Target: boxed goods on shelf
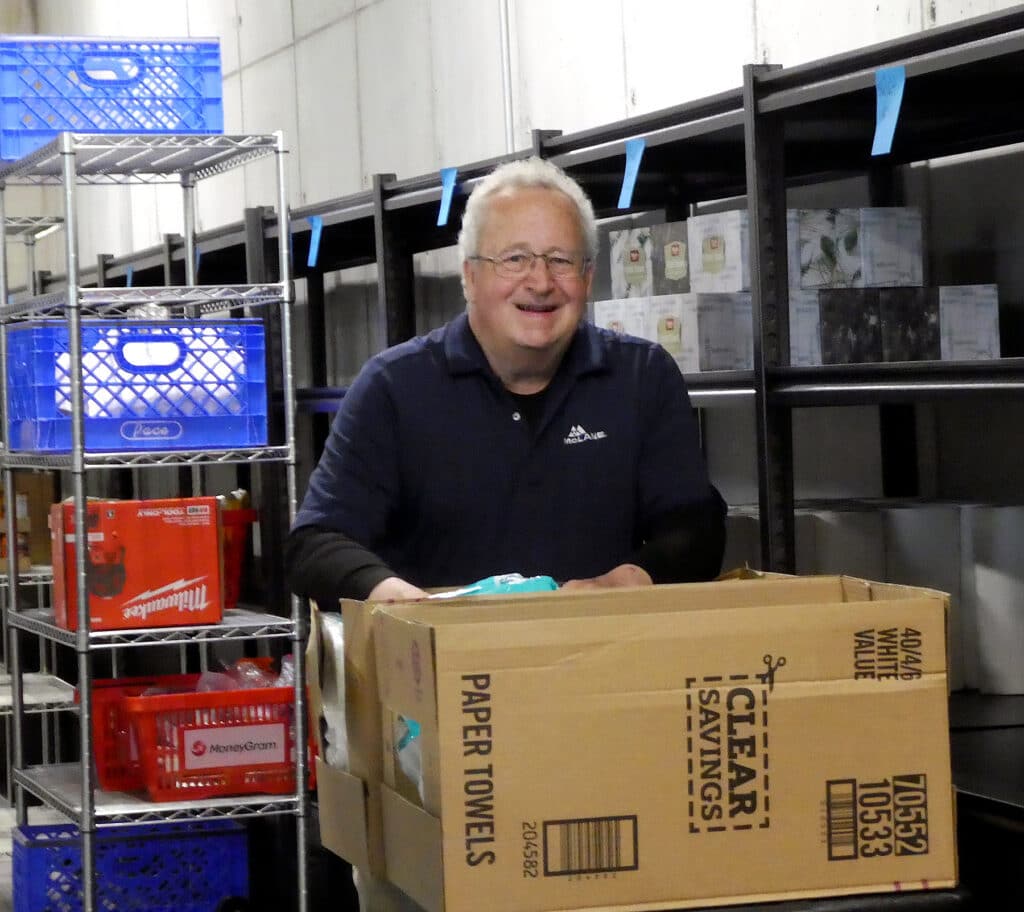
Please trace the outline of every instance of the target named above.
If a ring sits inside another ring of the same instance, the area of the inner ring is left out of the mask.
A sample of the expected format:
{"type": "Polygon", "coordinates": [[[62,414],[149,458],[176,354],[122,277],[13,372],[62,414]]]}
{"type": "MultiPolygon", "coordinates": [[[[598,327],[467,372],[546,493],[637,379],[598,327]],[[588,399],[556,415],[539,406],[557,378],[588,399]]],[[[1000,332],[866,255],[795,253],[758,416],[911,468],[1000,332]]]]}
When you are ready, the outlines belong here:
{"type": "MultiPolygon", "coordinates": [[[[87,579],[91,629],[102,630],[209,624],[219,623],[222,617],[222,568],[218,501],[213,497],[121,501],[99,500],[87,502],[87,579]]],[[[53,599],[56,623],[68,630],[78,629],[78,593],[75,574],[76,535],[73,504],[68,502],[52,506],[50,520],[54,582],[53,599]]]]}
{"type": "Polygon", "coordinates": [[[927,287],[879,288],[878,295],[882,334],[883,360],[889,362],[936,360],[940,359],[940,338],[939,301],[936,289],[927,287]]]}
{"type": "Polygon", "coordinates": [[[749,219],[747,210],[732,210],[725,212],[692,216],[687,220],[690,285],[693,292],[720,293],[742,292],[750,289],[749,241],[749,219]]]}
{"type": "Polygon", "coordinates": [[[882,361],[883,355],[879,293],[877,289],[846,288],[830,288],[819,291],[821,347],[822,364],[874,363],[882,361]]]}
{"type": "Polygon", "coordinates": [[[658,342],[673,356],[684,373],[700,371],[697,320],[697,296],[692,294],[672,294],[641,298],[629,298],[594,302],[594,321],[596,326],[658,342]]]}
{"type": "MultiPolygon", "coordinates": [[[[256,320],[120,320],[86,320],[82,329],[82,386],[85,447],[89,451],[192,450],[262,446],[267,443],[267,396],[263,324],[256,320]]],[[[37,321],[13,324],[7,329],[8,441],[12,451],[69,452],[72,445],[72,395],[69,331],[66,323],[37,321]]]]}
{"type": "Polygon", "coordinates": [[[993,284],[980,285],[939,286],[939,317],[941,341],[941,359],[955,361],[996,359],[1000,357],[1000,341],[998,287],[993,284]]]}
{"type": "Polygon", "coordinates": [[[475,910],[485,895],[493,912],[717,904],[950,886],[957,878],[948,727],[944,593],[839,577],[735,580],[598,593],[561,593],[445,603],[344,604],[346,696],[351,773],[332,769],[330,799],[321,792],[321,819],[366,820],[361,857],[431,912],[475,910]],[[421,782],[409,783],[396,756],[398,719],[418,721],[421,782]],[[363,676],[368,648],[375,656],[376,680],[363,676]],[[354,759],[377,751],[376,767],[354,759]],[[904,827],[868,825],[897,819],[904,827]]]}
{"type": "Polygon", "coordinates": [[[790,366],[814,366],[822,364],[820,325],[820,315],[818,292],[789,288],[789,316],[790,366]]]}
{"type": "Polygon", "coordinates": [[[648,297],[653,293],[653,273],[651,227],[642,227],[609,232],[611,279],[611,296],[616,299],[648,297]]]}
{"type": "MultiPolygon", "coordinates": [[[[242,900],[249,896],[247,831],[241,824],[227,819],[194,822],[134,825],[100,830],[95,837],[95,869],[97,880],[97,909],[144,909],[148,912],[205,912],[227,906],[226,900],[242,900]]],[[[16,826],[13,832],[13,895],[15,912],[39,912],[50,909],[78,912],[83,906],[81,837],[71,823],[16,826]]]]}
{"type": "Polygon", "coordinates": [[[611,291],[612,298],[644,297],[684,293],[690,291],[687,245],[687,222],[678,221],[609,232],[611,291]]]}
{"type": "Polygon", "coordinates": [[[220,51],[218,39],[170,38],[71,38],[32,35],[0,37],[0,159],[13,160],[25,156],[63,131],[85,133],[223,133],[223,114],[220,51]]]}
{"type": "Polygon", "coordinates": [[[791,278],[790,284],[806,288],[851,288],[893,286],[915,286],[923,284],[922,223],[920,210],[908,207],[868,207],[862,208],[808,209],[797,210],[799,282],[791,278]]]}
{"type": "Polygon", "coordinates": [[[750,370],[753,366],[753,328],[751,294],[747,293],[729,294],[697,294],[697,299],[700,369],[704,371],[719,370],[750,370]]]}

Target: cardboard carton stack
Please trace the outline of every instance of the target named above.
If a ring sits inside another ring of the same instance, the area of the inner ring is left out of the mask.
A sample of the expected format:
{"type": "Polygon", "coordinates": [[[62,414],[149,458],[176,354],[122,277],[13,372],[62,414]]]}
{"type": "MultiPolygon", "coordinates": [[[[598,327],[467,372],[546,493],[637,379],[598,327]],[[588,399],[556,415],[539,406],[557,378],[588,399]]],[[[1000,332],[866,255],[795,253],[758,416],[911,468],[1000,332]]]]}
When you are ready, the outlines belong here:
{"type": "MultiPolygon", "coordinates": [[[[346,772],[317,763],[322,843],[396,885],[431,912],[476,912],[483,896],[493,912],[541,912],[562,909],[678,908],[950,886],[957,879],[947,712],[945,597],[942,593],[841,577],[790,577],[611,591],[381,604],[345,603],[344,671],[351,769],[346,772]],[[418,721],[422,782],[410,783],[395,757],[396,719],[418,721]]],[[[309,669],[314,714],[320,714],[319,677],[328,658],[313,624],[309,669]]]]}

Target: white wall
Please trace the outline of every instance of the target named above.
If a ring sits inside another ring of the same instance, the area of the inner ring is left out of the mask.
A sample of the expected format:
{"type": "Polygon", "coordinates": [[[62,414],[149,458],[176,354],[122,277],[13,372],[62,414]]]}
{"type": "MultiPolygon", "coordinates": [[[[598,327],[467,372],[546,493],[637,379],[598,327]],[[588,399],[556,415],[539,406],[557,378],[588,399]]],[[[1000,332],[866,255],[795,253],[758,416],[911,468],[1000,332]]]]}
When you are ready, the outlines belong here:
{"type": "MultiPolygon", "coordinates": [[[[369,187],[374,172],[391,172],[408,177],[506,152],[500,0],[4,0],[4,29],[57,34],[164,36],[217,36],[221,41],[226,130],[233,133],[283,129],[292,151],[288,175],[292,206],[344,195],[369,187]]],[[[511,62],[509,103],[516,148],[526,147],[534,127],[572,132],[736,87],[746,62],[763,61],[791,65],[1003,7],[1012,3],[911,0],[881,4],[868,0],[823,5],[817,0],[720,0],[712,6],[668,0],[507,0],[511,62]]],[[[80,262],[92,263],[97,253],[121,255],[159,242],[162,233],[182,230],[177,195],[148,188],[100,191],[98,203],[87,202],[80,238],[80,262]]],[[[264,162],[199,187],[199,229],[239,220],[244,205],[273,203],[271,162],[264,162]]],[[[40,266],[63,272],[59,242],[40,252],[40,266]]]]}

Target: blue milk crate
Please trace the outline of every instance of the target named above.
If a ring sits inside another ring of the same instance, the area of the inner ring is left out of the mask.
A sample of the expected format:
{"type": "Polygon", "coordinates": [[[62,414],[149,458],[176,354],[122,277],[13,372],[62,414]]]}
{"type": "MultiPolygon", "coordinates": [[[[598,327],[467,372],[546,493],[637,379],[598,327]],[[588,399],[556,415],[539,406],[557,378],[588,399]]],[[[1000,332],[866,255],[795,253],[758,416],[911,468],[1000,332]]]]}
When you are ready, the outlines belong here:
{"type": "Polygon", "coordinates": [[[220,50],[218,39],[72,38],[41,36],[0,36],[0,159],[17,160],[54,138],[61,131],[88,133],[223,133],[223,113],[220,50]]]}
{"type": "MultiPolygon", "coordinates": [[[[86,449],[97,453],[136,450],[192,450],[258,447],[267,444],[267,403],[264,328],[260,320],[91,320],[82,320],[81,341],[84,432],[86,449]]],[[[11,325],[7,332],[7,388],[8,446],[11,450],[37,452],[69,452],[72,446],[69,329],[65,321],[30,321],[11,325]]]]}
{"type": "MultiPolygon", "coordinates": [[[[216,912],[228,898],[248,898],[247,834],[243,826],[229,819],[183,823],[137,825],[99,830],[94,841],[98,908],[110,912],[216,912]]],[[[78,912],[82,909],[81,842],[76,826],[70,824],[20,826],[13,828],[13,912],[78,912]]]]}

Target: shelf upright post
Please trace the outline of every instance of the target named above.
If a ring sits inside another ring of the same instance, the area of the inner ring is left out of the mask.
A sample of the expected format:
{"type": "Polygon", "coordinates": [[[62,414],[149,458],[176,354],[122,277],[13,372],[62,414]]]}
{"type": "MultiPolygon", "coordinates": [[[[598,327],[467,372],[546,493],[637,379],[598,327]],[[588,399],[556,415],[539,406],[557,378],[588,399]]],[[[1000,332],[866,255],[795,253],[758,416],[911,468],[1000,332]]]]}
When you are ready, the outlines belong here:
{"type": "MultiPolygon", "coordinates": [[[[9,624],[10,611],[16,610],[18,586],[16,508],[16,490],[13,470],[5,465],[3,475],[4,497],[6,512],[4,533],[7,537],[8,567],[0,621],[4,669],[11,674],[12,694],[12,709],[15,716],[13,725],[8,722],[5,728],[7,769],[5,795],[9,801],[14,791],[17,823],[22,826],[26,821],[26,806],[22,789],[13,787],[13,768],[23,766],[23,748],[22,735],[24,704],[17,637],[19,632],[9,624]]],[[[4,184],[0,184],[0,303],[6,304],[8,291],[6,219],[6,197],[4,184]]],[[[0,329],[0,425],[4,439],[7,433],[7,386],[6,381],[7,347],[6,319],[0,329]]]]}
{"type": "Polygon", "coordinates": [[[82,376],[81,325],[78,272],[76,189],[76,155],[72,133],[60,133],[67,272],[67,292],[72,430],[71,470],[74,502],[74,521],[78,544],[75,550],[75,570],[78,601],[78,625],[75,649],[78,662],[80,742],[81,746],[81,818],[80,822],[83,901],[83,912],[96,912],[95,855],[95,799],[91,759],[93,755],[89,596],[86,573],[87,561],[86,534],[87,524],[85,470],[84,410],[82,376]]]}
{"type": "Polygon", "coordinates": [[[26,263],[26,286],[30,295],[34,296],[39,293],[37,286],[38,278],[36,274],[35,263],[35,247],[36,241],[35,236],[31,231],[27,231],[24,236],[24,240],[26,263]]]}
{"type": "MultiPolygon", "coordinates": [[[[286,477],[288,527],[292,525],[297,509],[295,438],[295,396],[292,357],[291,316],[294,293],[290,254],[290,221],[286,188],[286,151],[282,131],[275,131],[278,201],[277,201],[279,281],[281,286],[281,315],[280,324],[285,443],[287,450],[286,477]]],[[[303,602],[295,594],[291,594],[291,614],[293,623],[292,648],[295,694],[296,796],[297,912],[306,912],[308,907],[307,854],[307,718],[305,703],[305,663],[306,619],[303,602]]]]}
{"type": "Polygon", "coordinates": [[[792,572],[795,566],[795,542],[793,505],[792,420],[790,408],[771,403],[769,386],[771,369],[788,362],[788,293],[783,121],[780,114],[759,114],[760,76],[776,67],[764,65],[746,65],[743,70],[744,132],[747,194],[749,211],[752,290],[754,376],[762,562],[765,569],[792,572]]]}
{"type": "MultiPolygon", "coordinates": [[[[195,234],[195,176],[190,172],[181,174],[184,232],[185,285],[191,287],[196,285],[196,266],[195,257],[196,253],[195,234]]],[[[192,465],[191,470],[191,496],[200,496],[203,492],[203,474],[200,465],[192,465]]],[[[190,318],[198,318],[198,308],[191,308],[190,318]]]]}
{"type": "Polygon", "coordinates": [[[415,334],[414,272],[413,259],[407,240],[396,223],[397,219],[385,206],[386,196],[384,184],[395,180],[395,174],[374,174],[372,188],[374,203],[375,242],[377,267],[378,311],[382,318],[379,341],[382,347],[389,347],[412,338],[415,334]]]}

